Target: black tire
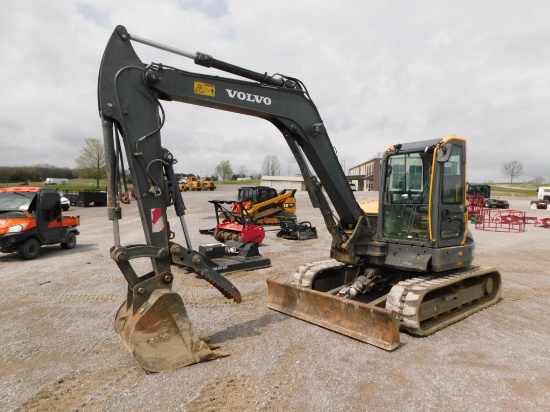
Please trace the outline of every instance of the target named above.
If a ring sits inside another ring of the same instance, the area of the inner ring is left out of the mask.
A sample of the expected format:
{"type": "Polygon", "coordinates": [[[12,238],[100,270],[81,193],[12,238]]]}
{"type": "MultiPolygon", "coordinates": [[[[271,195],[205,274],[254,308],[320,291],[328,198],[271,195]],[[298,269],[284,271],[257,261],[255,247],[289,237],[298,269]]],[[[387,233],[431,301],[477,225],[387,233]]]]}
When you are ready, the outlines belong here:
{"type": "Polygon", "coordinates": [[[23,244],[19,245],[17,249],[17,253],[23,258],[27,260],[31,260],[36,258],[39,254],[40,248],[40,244],[36,238],[28,238],[23,244]]]}
{"type": "Polygon", "coordinates": [[[64,249],[73,249],[76,245],[76,236],[74,232],[69,232],[66,238],[65,242],[63,242],[61,243],[61,247],[64,249]]]}
{"type": "Polygon", "coordinates": [[[67,205],[63,205],[62,208],[63,211],[67,211],[69,210],[69,206],[67,205]]]}

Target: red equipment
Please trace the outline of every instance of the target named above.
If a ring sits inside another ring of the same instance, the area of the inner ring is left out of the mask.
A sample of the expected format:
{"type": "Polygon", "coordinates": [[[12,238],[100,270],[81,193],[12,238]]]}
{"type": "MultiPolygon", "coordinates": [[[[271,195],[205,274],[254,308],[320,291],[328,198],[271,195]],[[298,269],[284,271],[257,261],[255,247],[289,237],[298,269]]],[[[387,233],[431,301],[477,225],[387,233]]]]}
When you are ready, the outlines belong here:
{"type": "Polygon", "coordinates": [[[214,204],[217,223],[216,227],[212,230],[208,231],[220,242],[231,240],[243,243],[255,243],[260,244],[265,237],[265,231],[263,227],[255,224],[251,220],[241,202],[229,200],[211,200],[210,203],[214,204]],[[233,206],[236,204],[238,212],[225,208],[222,204],[228,204],[233,206]]]}

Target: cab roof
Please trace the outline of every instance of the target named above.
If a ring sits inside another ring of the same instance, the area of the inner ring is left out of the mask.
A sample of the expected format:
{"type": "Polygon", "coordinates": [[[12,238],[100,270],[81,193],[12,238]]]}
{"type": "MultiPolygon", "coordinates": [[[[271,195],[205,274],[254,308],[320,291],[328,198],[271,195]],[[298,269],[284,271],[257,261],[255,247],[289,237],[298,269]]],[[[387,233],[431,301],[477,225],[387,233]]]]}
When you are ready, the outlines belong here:
{"type": "Polygon", "coordinates": [[[14,187],[0,188],[0,193],[13,192],[37,192],[44,189],[45,188],[39,187],[35,187],[22,186],[18,187],[14,187]]]}

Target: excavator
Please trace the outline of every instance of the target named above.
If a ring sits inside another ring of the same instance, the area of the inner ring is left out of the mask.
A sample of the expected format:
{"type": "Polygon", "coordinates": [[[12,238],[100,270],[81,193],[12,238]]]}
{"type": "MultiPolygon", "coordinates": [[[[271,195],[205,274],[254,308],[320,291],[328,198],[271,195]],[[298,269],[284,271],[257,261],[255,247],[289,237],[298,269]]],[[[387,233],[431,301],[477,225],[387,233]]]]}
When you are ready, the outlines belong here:
{"type": "Polygon", "coordinates": [[[204,256],[193,249],[185,221],[185,205],[174,174],[176,160],[170,151],[162,146],[160,133],[165,121],[162,101],[174,101],[252,116],[267,120],[279,130],[297,161],[313,206],[319,209],[331,238],[330,259],[305,264],[285,280],[268,279],[268,307],[390,351],[400,346],[400,329],[419,336],[429,335],[497,302],[500,296],[501,277],[497,268],[473,266],[475,244],[468,227],[465,199],[466,140],[455,136],[392,145],[384,153],[381,164],[381,186],[378,204],[359,204],[350,188],[322,119],[305,86],[300,80],[286,75],[261,73],[218,60],[205,53],[191,53],[131,34],[122,26],[117,26],[109,39],[101,63],[98,82],[98,108],[103,127],[108,179],[108,217],[113,224],[114,245],[109,252],[128,283],[126,300],[115,315],[115,329],[139,365],[148,371],[161,372],[228,355],[218,347],[199,338],[188,316],[181,296],[172,290],[173,279],[172,266],[182,267],[213,285],[226,297],[238,303],[242,300],[239,290],[204,256]],[[145,236],[145,244],[122,245],[120,240],[121,196],[126,190],[124,158],[128,162],[145,236]],[[227,72],[239,78],[229,78],[190,72],[158,63],[142,63],[132,45],[135,41],[192,59],[198,65],[227,72]],[[184,244],[176,242],[167,217],[168,207],[173,207],[183,229],[184,244]],[[149,258],[151,270],[139,275],[131,264],[134,258],[149,258]]]}

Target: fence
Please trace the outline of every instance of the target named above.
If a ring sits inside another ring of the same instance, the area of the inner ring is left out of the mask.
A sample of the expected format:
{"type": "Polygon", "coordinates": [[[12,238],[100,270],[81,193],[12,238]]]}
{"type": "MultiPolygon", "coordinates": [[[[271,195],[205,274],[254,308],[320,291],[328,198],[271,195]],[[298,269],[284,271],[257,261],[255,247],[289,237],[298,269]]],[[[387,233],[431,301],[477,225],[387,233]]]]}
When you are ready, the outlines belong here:
{"type": "Polygon", "coordinates": [[[472,219],[473,224],[481,216],[481,212],[484,207],[484,196],[481,194],[467,194],[468,206],[468,217],[472,219]]]}
{"type": "Polygon", "coordinates": [[[75,205],[80,207],[101,206],[107,206],[107,195],[106,191],[101,191],[90,189],[86,190],[76,191],[64,191],[63,196],[70,200],[71,205],[75,205]]]}
{"type": "Polygon", "coordinates": [[[525,212],[516,210],[502,209],[483,209],[481,212],[480,217],[475,219],[475,228],[481,230],[500,232],[510,232],[517,233],[524,232],[525,230],[526,217],[525,212]]]}

